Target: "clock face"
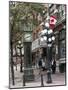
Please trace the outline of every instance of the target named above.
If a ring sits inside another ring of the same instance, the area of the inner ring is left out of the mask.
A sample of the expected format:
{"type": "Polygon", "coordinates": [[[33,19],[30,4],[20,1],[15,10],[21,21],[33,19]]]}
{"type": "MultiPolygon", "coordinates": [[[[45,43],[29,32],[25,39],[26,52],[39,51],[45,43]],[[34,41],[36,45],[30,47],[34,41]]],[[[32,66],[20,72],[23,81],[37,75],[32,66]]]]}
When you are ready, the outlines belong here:
{"type": "Polygon", "coordinates": [[[32,40],[32,36],[31,33],[25,33],[24,37],[25,41],[31,41],[32,40]]]}

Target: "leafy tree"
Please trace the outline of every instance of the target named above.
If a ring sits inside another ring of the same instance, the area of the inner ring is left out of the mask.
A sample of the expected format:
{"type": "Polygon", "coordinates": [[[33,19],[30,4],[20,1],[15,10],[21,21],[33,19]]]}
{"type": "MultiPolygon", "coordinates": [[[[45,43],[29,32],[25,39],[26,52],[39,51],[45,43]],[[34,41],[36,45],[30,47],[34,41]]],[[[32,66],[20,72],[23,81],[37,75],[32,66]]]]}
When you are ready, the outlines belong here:
{"type": "Polygon", "coordinates": [[[9,4],[9,18],[10,32],[10,44],[11,58],[11,68],[12,76],[12,80],[13,84],[12,82],[13,86],[15,84],[14,80],[14,76],[13,61],[13,45],[16,44],[17,41],[21,40],[21,39],[23,35],[22,29],[21,31],[20,28],[21,30],[21,25],[26,25],[27,28],[27,26],[31,27],[30,24],[32,24],[35,28],[38,24],[37,16],[39,12],[41,16],[42,15],[42,11],[45,9],[44,6],[44,5],[36,3],[32,3],[18,2],[10,1],[9,4]]]}
{"type": "Polygon", "coordinates": [[[20,37],[21,34],[22,34],[20,30],[20,26],[19,28],[20,24],[20,23],[22,19],[22,24],[25,24],[27,27],[28,23],[31,23],[36,27],[38,24],[37,16],[39,12],[42,16],[42,12],[44,9],[44,5],[36,3],[32,3],[18,2],[14,2],[14,5],[13,3],[12,5],[13,2],[10,2],[9,12],[10,16],[9,14],[10,18],[10,23],[11,31],[13,38],[12,40],[15,42],[15,39],[17,42],[18,38],[19,37],[20,37]],[[16,36],[18,35],[19,35],[20,36],[16,36]],[[19,33],[20,33],[20,34],[19,34],[19,33]]]}

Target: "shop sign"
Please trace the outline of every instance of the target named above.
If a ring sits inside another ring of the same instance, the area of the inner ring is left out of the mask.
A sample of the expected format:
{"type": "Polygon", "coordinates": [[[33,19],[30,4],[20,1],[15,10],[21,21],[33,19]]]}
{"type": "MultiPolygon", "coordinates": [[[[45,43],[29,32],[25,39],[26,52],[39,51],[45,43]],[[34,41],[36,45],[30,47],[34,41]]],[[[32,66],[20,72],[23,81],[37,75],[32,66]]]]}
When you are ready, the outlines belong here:
{"type": "Polygon", "coordinates": [[[39,48],[39,39],[36,39],[36,40],[32,42],[32,50],[37,49],[35,48],[39,48]]]}
{"type": "Polygon", "coordinates": [[[47,47],[47,41],[46,43],[44,39],[43,41],[39,41],[40,47],[47,47]]]}
{"type": "Polygon", "coordinates": [[[47,43],[46,43],[44,39],[44,41],[40,41],[39,38],[37,39],[36,40],[32,42],[32,50],[34,50],[38,48],[45,47],[47,47],[47,43]]]}

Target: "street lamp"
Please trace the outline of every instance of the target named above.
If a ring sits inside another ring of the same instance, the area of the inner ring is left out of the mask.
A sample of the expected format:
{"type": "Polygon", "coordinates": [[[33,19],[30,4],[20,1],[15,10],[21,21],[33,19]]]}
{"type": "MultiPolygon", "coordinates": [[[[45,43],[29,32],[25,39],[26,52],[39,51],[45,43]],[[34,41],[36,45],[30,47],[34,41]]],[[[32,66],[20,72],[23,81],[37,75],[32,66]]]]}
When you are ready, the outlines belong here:
{"type": "Polygon", "coordinates": [[[17,49],[18,47],[20,50],[20,55],[21,63],[20,68],[20,72],[24,72],[22,70],[22,50],[23,46],[21,42],[22,41],[18,41],[17,49]]]}
{"type": "Polygon", "coordinates": [[[52,45],[55,39],[54,35],[53,30],[49,28],[49,23],[47,23],[49,22],[45,23],[45,29],[42,31],[41,31],[40,35],[41,33],[40,38],[40,42],[44,42],[47,43],[47,83],[52,83],[51,72],[51,68],[52,54],[52,45]]]}

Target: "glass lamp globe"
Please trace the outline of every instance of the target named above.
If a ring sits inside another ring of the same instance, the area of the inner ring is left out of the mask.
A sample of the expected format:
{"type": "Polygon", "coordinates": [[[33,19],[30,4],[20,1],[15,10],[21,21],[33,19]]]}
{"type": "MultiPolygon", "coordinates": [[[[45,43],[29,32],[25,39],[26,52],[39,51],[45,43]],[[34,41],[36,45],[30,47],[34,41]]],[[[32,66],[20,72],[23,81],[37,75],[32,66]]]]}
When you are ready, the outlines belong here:
{"type": "Polygon", "coordinates": [[[55,37],[53,35],[52,38],[53,42],[55,39],[55,37]]]}
{"type": "Polygon", "coordinates": [[[48,44],[48,47],[51,47],[52,45],[53,44],[48,44]]]}
{"type": "Polygon", "coordinates": [[[49,35],[51,33],[49,29],[48,32],[49,35]]]}
{"type": "Polygon", "coordinates": [[[44,29],[44,33],[46,34],[47,33],[47,29],[44,29]]]}
{"type": "Polygon", "coordinates": [[[22,43],[21,46],[22,47],[23,47],[22,43]]]}
{"type": "Polygon", "coordinates": [[[45,13],[44,9],[43,11],[43,15],[45,13]]]}
{"type": "Polygon", "coordinates": [[[21,41],[18,41],[19,44],[21,44],[21,41]]]}
{"type": "Polygon", "coordinates": [[[43,37],[45,41],[47,41],[47,37],[45,36],[43,37]]]}
{"type": "Polygon", "coordinates": [[[48,30],[51,32],[49,33],[53,33],[53,30],[52,29],[48,30]]]}
{"type": "Polygon", "coordinates": [[[39,40],[43,41],[45,39],[42,38],[39,40]]]}
{"type": "Polygon", "coordinates": [[[41,33],[41,35],[44,35],[44,30],[42,30],[41,33]]]}
{"type": "Polygon", "coordinates": [[[45,29],[41,31],[41,35],[43,35],[47,33],[47,29],[45,29]]]}
{"type": "Polygon", "coordinates": [[[48,29],[48,34],[54,33],[53,32],[53,30],[51,28],[49,31],[48,29]]]}
{"type": "Polygon", "coordinates": [[[49,27],[49,23],[47,23],[49,22],[45,23],[45,25],[48,29],[49,27]]]}
{"type": "Polygon", "coordinates": [[[50,42],[53,40],[50,38],[47,40],[50,42]]]}

